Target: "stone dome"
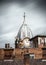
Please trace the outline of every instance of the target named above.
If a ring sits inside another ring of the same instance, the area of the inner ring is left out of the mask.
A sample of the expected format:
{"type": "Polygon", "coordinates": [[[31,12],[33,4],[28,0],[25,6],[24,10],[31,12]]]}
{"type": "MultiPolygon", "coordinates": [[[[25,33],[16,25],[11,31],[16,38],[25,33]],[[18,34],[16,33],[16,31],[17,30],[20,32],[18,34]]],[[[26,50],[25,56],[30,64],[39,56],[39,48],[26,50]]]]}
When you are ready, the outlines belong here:
{"type": "Polygon", "coordinates": [[[24,21],[20,28],[17,36],[19,39],[20,40],[22,40],[27,37],[30,38],[32,38],[32,31],[31,30],[25,22],[25,13],[24,15],[24,21]]]}
{"type": "Polygon", "coordinates": [[[31,29],[27,26],[28,25],[23,23],[20,28],[17,36],[19,39],[20,40],[22,40],[27,37],[30,38],[32,38],[32,34],[31,29]]]}

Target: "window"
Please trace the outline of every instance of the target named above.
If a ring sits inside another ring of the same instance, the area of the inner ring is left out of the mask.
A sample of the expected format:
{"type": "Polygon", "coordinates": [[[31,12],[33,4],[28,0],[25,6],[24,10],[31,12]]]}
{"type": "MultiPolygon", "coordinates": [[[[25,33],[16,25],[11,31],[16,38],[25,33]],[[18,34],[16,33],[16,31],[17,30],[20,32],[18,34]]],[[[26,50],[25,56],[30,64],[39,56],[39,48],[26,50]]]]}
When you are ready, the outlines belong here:
{"type": "Polygon", "coordinates": [[[45,39],[45,47],[46,45],[46,37],[45,39]]]}
{"type": "Polygon", "coordinates": [[[38,40],[38,44],[39,44],[43,43],[43,45],[45,40],[44,39],[46,38],[39,37],[38,40]]]}
{"type": "Polygon", "coordinates": [[[38,37],[38,45],[41,47],[45,46],[45,37],[38,37]]]}
{"type": "Polygon", "coordinates": [[[34,54],[30,54],[30,59],[34,59],[35,57],[35,55],[34,54]]]}

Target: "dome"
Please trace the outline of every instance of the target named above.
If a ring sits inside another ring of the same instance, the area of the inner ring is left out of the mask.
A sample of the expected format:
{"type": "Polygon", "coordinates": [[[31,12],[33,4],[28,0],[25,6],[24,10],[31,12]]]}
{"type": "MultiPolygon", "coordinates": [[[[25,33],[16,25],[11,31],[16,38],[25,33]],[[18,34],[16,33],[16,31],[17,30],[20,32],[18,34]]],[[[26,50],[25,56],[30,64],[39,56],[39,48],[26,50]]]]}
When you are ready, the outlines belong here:
{"type": "Polygon", "coordinates": [[[32,33],[30,29],[27,25],[28,24],[22,24],[22,25],[19,30],[17,37],[21,40],[22,40],[27,37],[30,38],[32,38],[32,33]]]}
{"type": "Polygon", "coordinates": [[[27,37],[30,38],[32,38],[32,34],[31,30],[25,22],[25,13],[24,15],[24,21],[20,28],[17,36],[19,39],[20,40],[22,40],[27,37]]]}

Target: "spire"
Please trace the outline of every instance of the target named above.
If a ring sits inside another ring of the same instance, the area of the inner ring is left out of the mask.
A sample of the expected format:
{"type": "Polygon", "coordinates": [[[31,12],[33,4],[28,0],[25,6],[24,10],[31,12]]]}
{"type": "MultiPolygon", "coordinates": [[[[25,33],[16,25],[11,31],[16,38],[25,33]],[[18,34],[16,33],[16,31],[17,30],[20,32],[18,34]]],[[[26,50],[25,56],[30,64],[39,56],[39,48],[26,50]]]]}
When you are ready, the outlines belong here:
{"type": "Polygon", "coordinates": [[[24,17],[23,15],[24,18],[23,25],[25,21],[25,11],[24,13],[24,17]]]}

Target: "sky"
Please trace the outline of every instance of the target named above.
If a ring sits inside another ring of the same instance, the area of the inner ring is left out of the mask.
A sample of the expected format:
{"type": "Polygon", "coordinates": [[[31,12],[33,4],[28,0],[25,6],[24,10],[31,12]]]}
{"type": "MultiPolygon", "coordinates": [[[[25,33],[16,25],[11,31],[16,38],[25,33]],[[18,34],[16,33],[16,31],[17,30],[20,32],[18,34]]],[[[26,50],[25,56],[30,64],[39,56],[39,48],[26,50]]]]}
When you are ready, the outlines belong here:
{"type": "Polygon", "coordinates": [[[19,30],[23,22],[23,16],[25,11],[26,15],[25,13],[26,17],[26,23],[31,30],[33,35],[33,36],[40,35],[46,35],[46,0],[0,0],[0,48],[4,48],[5,47],[5,43],[10,43],[11,46],[14,47],[15,40],[15,36],[16,37],[19,30]]]}

